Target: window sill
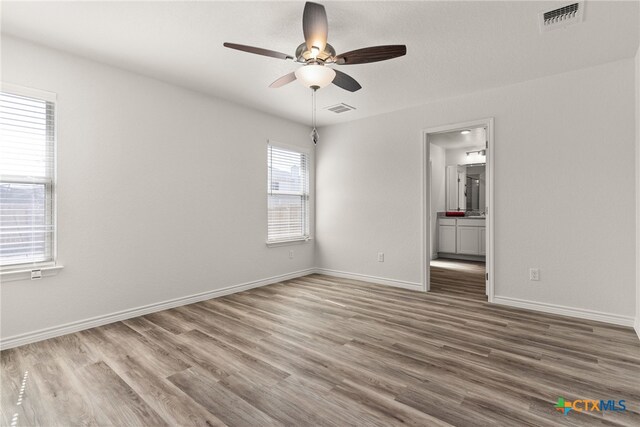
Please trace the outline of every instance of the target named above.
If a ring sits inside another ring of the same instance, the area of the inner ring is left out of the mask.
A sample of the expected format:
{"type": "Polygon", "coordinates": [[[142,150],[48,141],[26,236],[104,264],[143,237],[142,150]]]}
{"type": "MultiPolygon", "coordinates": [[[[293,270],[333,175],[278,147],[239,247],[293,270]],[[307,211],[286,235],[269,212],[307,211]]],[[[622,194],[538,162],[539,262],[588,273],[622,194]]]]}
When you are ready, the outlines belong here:
{"type": "Polygon", "coordinates": [[[266,242],[267,247],[275,247],[291,245],[303,244],[311,241],[313,239],[310,237],[305,237],[307,238],[302,238],[289,240],[266,242]]]}
{"type": "Polygon", "coordinates": [[[0,281],[5,282],[23,280],[41,280],[39,279],[57,275],[64,267],[61,265],[51,266],[35,267],[27,269],[22,269],[3,271],[0,272],[0,281]],[[40,269],[41,277],[36,279],[32,279],[32,272],[40,269]]]}

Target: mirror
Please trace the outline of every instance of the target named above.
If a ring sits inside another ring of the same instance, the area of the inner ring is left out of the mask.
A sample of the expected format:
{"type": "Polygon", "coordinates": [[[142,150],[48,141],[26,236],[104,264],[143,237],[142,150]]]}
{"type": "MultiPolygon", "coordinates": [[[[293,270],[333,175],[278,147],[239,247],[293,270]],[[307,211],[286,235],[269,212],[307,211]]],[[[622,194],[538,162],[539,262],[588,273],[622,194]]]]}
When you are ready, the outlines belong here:
{"type": "Polygon", "coordinates": [[[486,184],[485,163],[477,163],[475,164],[464,164],[447,166],[446,179],[446,190],[447,210],[452,211],[483,212],[486,206],[486,184]]]}
{"type": "Polygon", "coordinates": [[[465,198],[466,202],[465,207],[467,211],[484,211],[486,205],[485,202],[486,185],[485,164],[476,164],[472,165],[459,165],[459,168],[466,168],[465,198]]]}

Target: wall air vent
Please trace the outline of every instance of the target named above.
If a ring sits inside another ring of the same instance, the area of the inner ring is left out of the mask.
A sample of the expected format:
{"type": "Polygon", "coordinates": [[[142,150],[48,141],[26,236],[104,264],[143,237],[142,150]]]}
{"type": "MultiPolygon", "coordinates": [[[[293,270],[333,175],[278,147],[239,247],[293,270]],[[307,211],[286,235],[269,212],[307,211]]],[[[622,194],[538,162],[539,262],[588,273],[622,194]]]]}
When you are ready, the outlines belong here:
{"type": "Polygon", "coordinates": [[[584,1],[573,2],[562,7],[551,10],[543,11],[539,13],[540,31],[544,32],[565,27],[569,25],[579,23],[583,21],[584,5],[584,1]]]}
{"type": "Polygon", "coordinates": [[[326,107],[324,108],[337,114],[338,114],[357,109],[354,107],[344,103],[339,103],[341,104],[338,104],[326,107]]]}

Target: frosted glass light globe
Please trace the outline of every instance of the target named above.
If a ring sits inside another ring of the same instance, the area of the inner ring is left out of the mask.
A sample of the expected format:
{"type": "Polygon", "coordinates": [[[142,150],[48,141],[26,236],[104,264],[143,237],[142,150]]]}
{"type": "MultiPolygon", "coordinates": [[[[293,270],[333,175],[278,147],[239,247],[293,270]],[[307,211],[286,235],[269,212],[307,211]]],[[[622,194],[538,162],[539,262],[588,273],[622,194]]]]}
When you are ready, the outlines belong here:
{"type": "Polygon", "coordinates": [[[315,87],[322,88],[332,83],[337,73],[332,69],[322,65],[314,64],[310,64],[298,68],[295,72],[296,77],[304,86],[311,88],[315,87]]]}

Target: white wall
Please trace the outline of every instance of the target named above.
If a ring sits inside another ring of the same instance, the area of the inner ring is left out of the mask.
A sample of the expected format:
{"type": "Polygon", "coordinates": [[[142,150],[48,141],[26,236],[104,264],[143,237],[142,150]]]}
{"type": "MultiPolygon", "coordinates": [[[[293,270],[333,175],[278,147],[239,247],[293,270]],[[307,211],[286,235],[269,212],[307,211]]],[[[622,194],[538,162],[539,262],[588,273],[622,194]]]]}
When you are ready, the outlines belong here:
{"type": "Polygon", "coordinates": [[[635,211],[634,155],[635,133],[634,60],[630,58],[590,68],[436,102],[422,106],[322,129],[323,139],[317,150],[317,256],[320,267],[413,283],[421,282],[421,246],[422,184],[422,129],[495,116],[495,293],[499,296],[620,315],[631,322],[634,315],[635,259],[635,211]],[[540,267],[541,281],[528,281],[529,267],[540,267]],[[594,171],[588,186],[584,182],[584,170],[594,171]],[[377,251],[385,251],[385,263],[376,261],[377,251]]]}
{"type": "Polygon", "coordinates": [[[437,230],[437,213],[442,212],[446,210],[446,176],[445,153],[445,149],[435,144],[430,144],[430,161],[432,166],[431,175],[431,234],[430,249],[432,258],[437,256],[438,239],[437,230]]]}
{"type": "Polygon", "coordinates": [[[479,163],[486,163],[486,156],[483,156],[478,153],[472,153],[468,155],[466,153],[470,151],[475,151],[485,149],[484,145],[479,146],[475,146],[463,148],[455,149],[446,149],[446,166],[457,165],[479,163]]]}
{"type": "Polygon", "coordinates": [[[58,236],[59,262],[66,267],[57,276],[37,281],[17,281],[1,283],[1,335],[3,339],[49,327],[314,267],[314,244],[266,248],[266,142],[268,138],[309,148],[309,128],[131,73],[10,38],[2,38],[2,81],[58,93],[58,236]],[[294,260],[288,257],[289,249],[295,250],[294,260]]]}

